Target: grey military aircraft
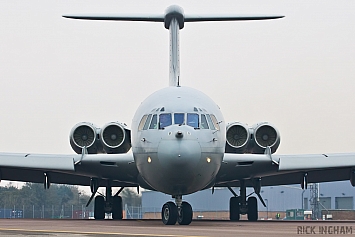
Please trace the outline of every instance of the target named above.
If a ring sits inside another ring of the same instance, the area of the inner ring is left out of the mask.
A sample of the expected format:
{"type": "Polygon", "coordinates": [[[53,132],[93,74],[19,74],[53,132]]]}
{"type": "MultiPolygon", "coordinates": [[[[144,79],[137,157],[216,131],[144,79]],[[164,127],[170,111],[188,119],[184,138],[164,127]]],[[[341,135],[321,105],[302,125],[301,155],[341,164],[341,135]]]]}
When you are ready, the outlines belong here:
{"type": "Polygon", "coordinates": [[[122,199],[119,195],[124,187],[140,187],[165,193],[171,195],[175,202],[166,202],[162,208],[161,217],[164,224],[173,226],[177,222],[181,225],[189,225],[193,217],[193,210],[190,204],[182,200],[183,196],[205,189],[219,187],[227,187],[232,193],[230,200],[230,220],[236,221],[246,213],[249,221],[256,221],[258,217],[257,197],[265,207],[264,201],[260,193],[262,186],[290,184],[300,184],[305,190],[308,182],[322,182],[344,180],[348,180],[355,186],[355,153],[341,154],[291,155],[279,155],[275,153],[280,143],[280,132],[270,123],[264,122],[249,126],[240,122],[226,123],[218,106],[207,96],[200,91],[182,86],[180,82],[179,57],[179,30],[184,28],[185,22],[264,20],[281,18],[284,16],[192,15],[185,14],[179,6],[169,6],[164,14],[156,15],[64,15],[68,18],[94,20],[135,21],[162,22],[170,32],[170,65],[169,86],[154,93],[141,103],[133,118],[131,131],[124,123],[110,122],[100,128],[88,122],[81,122],[74,126],[70,133],[70,145],[77,154],[59,155],[0,153],[0,177],[4,180],[21,181],[43,183],[46,190],[53,183],[90,186],[92,194],[88,204],[94,199],[94,219],[105,219],[105,213],[112,213],[112,219],[122,219],[122,199]],[[246,194],[246,187],[253,187],[256,197],[246,194]],[[105,195],[97,195],[98,187],[106,187],[105,195]],[[117,193],[112,194],[112,187],[122,187],[117,193]],[[239,195],[234,191],[232,187],[240,187],[239,195]]]}

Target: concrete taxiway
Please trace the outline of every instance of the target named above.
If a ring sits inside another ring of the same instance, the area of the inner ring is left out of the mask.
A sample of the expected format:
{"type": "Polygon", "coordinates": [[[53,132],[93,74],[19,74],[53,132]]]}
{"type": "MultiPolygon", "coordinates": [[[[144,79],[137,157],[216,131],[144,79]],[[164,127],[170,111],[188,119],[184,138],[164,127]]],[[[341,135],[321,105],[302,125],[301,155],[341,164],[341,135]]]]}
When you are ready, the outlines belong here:
{"type": "Polygon", "coordinates": [[[221,236],[226,237],[233,236],[291,236],[310,235],[314,236],[327,234],[335,236],[355,234],[355,221],[262,221],[254,222],[242,221],[238,222],[207,220],[200,220],[194,221],[188,226],[182,226],[178,225],[172,226],[164,226],[160,220],[124,220],[120,221],[112,220],[70,220],[24,219],[0,219],[0,235],[3,236],[98,236],[166,236],[170,237],[193,236],[199,237],[206,236],[221,236]]]}

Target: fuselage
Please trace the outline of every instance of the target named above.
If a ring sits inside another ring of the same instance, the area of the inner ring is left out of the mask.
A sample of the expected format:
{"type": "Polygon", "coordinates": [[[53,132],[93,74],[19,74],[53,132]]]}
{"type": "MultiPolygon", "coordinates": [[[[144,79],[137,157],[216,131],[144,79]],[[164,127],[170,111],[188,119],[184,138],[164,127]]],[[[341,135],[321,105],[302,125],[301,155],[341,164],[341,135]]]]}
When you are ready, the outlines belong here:
{"type": "Polygon", "coordinates": [[[212,185],[222,162],[225,146],[225,123],[221,112],[219,108],[208,96],[197,90],[186,87],[175,87],[171,86],[160,90],[154,93],[144,100],[137,110],[132,122],[132,149],[137,168],[141,176],[149,186],[158,191],[173,195],[186,195],[200,190],[212,185]]]}

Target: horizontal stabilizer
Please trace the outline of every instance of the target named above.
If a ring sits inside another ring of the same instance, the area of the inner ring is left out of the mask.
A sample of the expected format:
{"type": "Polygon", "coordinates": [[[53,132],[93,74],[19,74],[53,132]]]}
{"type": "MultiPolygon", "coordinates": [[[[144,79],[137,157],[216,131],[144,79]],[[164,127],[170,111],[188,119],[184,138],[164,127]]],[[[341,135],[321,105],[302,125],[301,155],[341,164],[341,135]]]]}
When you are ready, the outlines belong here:
{"type": "Polygon", "coordinates": [[[184,20],[186,22],[192,22],[211,21],[237,21],[256,20],[265,20],[282,18],[285,16],[275,15],[259,15],[261,16],[255,15],[206,15],[187,15],[186,13],[184,20]]]}
{"type": "MultiPolygon", "coordinates": [[[[97,20],[120,21],[137,21],[158,22],[164,22],[166,15],[162,14],[156,15],[113,15],[103,14],[99,15],[91,14],[76,14],[72,15],[63,15],[63,17],[68,18],[74,19],[91,20],[97,20]]],[[[238,21],[259,20],[265,20],[282,18],[285,16],[275,15],[228,15],[184,15],[184,22],[192,22],[215,21],[238,21]]]]}
{"type": "Polygon", "coordinates": [[[158,15],[131,15],[133,14],[127,15],[112,15],[104,14],[100,15],[90,14],[77,14],[73,15],[63,15],[63,17],[68,18],[74,19],[91,20],[101,20],[122,21],[141,21],[160,22],[164,22],[164,17],[166,16],[162,14],[158,15]]]}

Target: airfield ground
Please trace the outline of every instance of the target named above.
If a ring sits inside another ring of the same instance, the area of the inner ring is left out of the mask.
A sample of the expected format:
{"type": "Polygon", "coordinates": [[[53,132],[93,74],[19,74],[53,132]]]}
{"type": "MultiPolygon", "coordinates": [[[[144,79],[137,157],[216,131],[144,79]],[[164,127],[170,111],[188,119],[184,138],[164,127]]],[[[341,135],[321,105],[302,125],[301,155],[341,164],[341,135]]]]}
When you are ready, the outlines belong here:
{"type": "Polygon", "coordinates": [[[3,236],[96,236],[167,236],[171,237],[192,236],[221,236],[225,237],[238,236],[300,236],[304,235],[309,236],[321,236],[328,235],[332,236],[355,235],[355,221],[264,221],[252,222],[244,221],[236,222],[212,220],[195,220],[188,226],[182,226],[178,225],[172,226],[164,226],[160,220],[124,220],[120,221],[110,220],[62,220],[30,219],[0,219],[0,235],[3,236]]]}

